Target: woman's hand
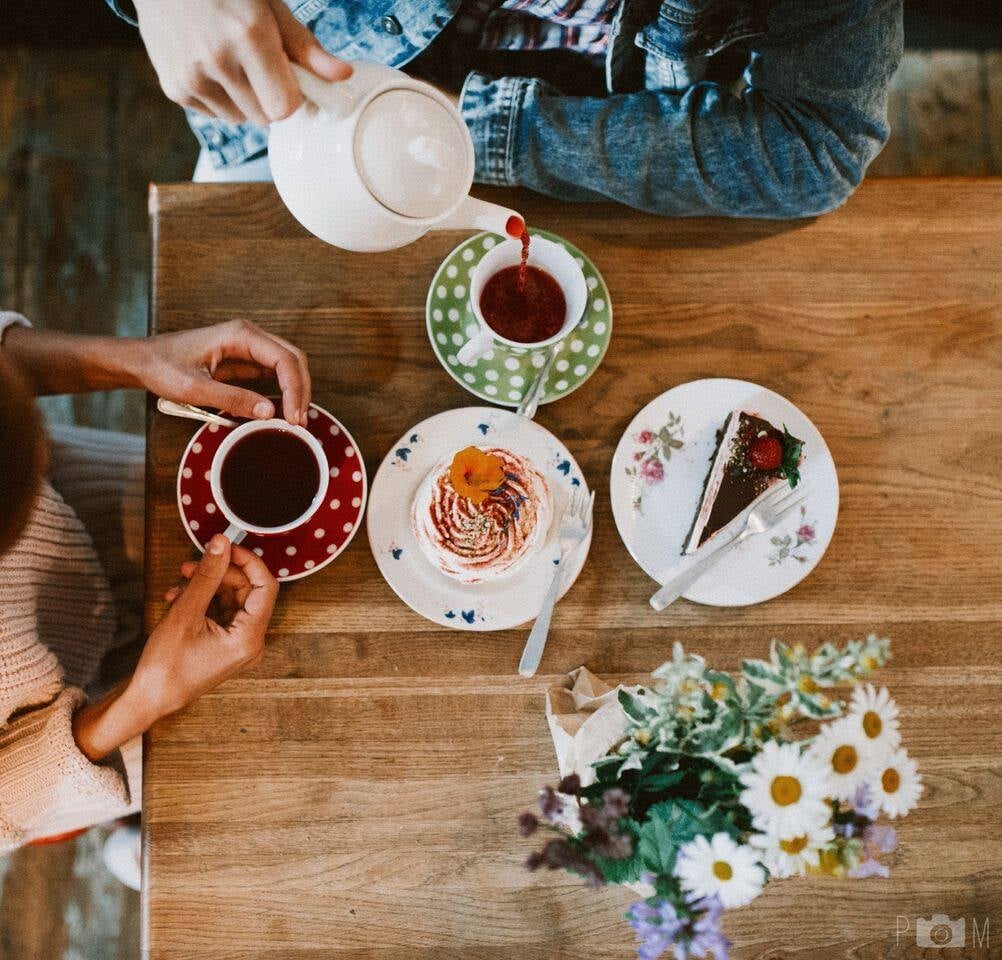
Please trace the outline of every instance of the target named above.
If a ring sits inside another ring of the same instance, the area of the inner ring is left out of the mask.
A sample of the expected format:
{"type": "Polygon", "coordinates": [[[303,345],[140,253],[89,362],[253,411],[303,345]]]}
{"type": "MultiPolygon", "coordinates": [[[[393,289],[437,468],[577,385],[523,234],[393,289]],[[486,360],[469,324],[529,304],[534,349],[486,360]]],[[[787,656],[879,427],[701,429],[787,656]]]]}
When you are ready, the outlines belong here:
{"type": "Polygon", "coordinates": [[[265,634],[278,592],[278,584],[261,559],[243,547],[231,545],[223,535],[213,537],[200,561],[182,564],[182,583],[168,591],[166,598],[171,608],[149,636],[134,674],[134,682],[142,689],[160,717],[171,713],[190,703],[226,679],[258,660],[263,653],[265,634]]]}
{"type": "Polygon", "coordinates": [[[165,94],[178,104],[233,123],[251,121],[261,126],[287,117],[301,104],[303,98],[290,65],[294,62],[325,80],[338,81],[351,76],[351,66],[325,52],[310,31],[295,19],[282,0],[135,0],[140,32],[165,94]]]}
{"type": "Polygon", "coordinates": [[[232,385],[228,381],[276,378],[282,394],[283,415],[290,423],[305,425],[311,396],[311,381],[305,354],[297,347],[247,321],[236,320],[209,327],[155,336],[142,342],[142,358],[139,379],[148,390],[169,400],[216,407],[235,415],[250,419],[267,419],[275,415],[274,403],[260,393],[232,385]]]}
{"type": "Polygon", "coordinates": [[[96,337],[37,330],[18,326],[6,330],[3,343],[5,356],[20,370],[35,395],[42,395],[140,387],[174,401],[210,405],[247,419],[267,419],[275,415],[275,404],[258,392],[233,386],[229,380],[276,380],[282,395],[283,414],[289,422],[305,425],[311,396],[311,383],[305,354],[299,348],[247,321],[235,320],[208,327],[147,338],[96,337]]]}
{"type": "Polygon", "coordinates": [[[96,762],[159,720],[181,708],[259,659],[263,652],[265,635],[279,587],[261,559],[218,534],[210,541],[201,560],[182,564],[182,583],[168,591],[169,611],[149,636],[133,676],[101,700],[80,709],[73,718],[73,732],[77,745],[86,756],[96,762]]]}

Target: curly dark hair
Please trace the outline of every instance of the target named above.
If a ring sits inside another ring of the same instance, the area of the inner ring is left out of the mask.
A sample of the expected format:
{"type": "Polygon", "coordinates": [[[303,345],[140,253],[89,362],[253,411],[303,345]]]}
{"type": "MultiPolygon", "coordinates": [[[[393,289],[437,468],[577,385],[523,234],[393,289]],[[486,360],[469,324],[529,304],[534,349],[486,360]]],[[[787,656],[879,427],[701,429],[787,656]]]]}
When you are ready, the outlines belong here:
{"type": "Polygon", "coordinates": [[[0,355],[0,555],[18,539],[26,524],[36,497],[46,459],[45,434],[40,414],[28,385],[14,365],[0,355]]]}

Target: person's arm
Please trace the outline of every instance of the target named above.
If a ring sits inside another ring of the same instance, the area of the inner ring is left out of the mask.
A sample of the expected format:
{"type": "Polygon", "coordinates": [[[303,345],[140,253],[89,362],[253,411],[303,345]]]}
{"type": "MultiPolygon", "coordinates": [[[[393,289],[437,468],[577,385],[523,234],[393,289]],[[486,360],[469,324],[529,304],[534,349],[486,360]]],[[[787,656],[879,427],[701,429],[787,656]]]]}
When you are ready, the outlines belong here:
{"type": "Polygon", "coordinates": [[[101,699],[89,704],[80,689],[65,688],[51,703],[20,711],[0,726],[0,849],[8,849],[33,838],[51,835],[115,815],[129,804],[128,785],[115,764],[103,762],[121,747],[146,731],[154,722],[178,710],[258,659],[263,653],[265,634],[277,594],[277,583],[256,555],[219,537],[214,537],[201,561],[182,566],[183,587],[173,588],[168,595],[170,610],[149,636],[134,674],[101,699]]]}
{"type": "Polygon", "coordinates": [[[28,381],[36,395],[74,393],[120,388],[143,388],[171,400],[213,406],[246,418],[266,419],[275,415],[275,404],[261,393],[232,385],[229,380],[251,380],[275,377],[282,394],[284,416],[292,423],[305,423],[310,400],[311,383],[305,354],[290,343],[247,322],[238,320],[203,328],[145,338],[95,337],[37,330],[26,326],[10,326],[3,335],[4,354],[28,381]]]}
{"type": "Polygon", "coordinates": [[[329,81],[343,80],[351,75],[351,66],[325,52],[310,31],[299,22],[281,0],[131,0],[135,20],[123,10],[121,0],[107,0],[118,13],[138,25],[149,56],[167,97],[180,105],[232,123],[252,122],[262,126],[289,116],[302,102],[302,96],[290,64],[298,65],[329,81]]]}
{"type": "Polygon", "coordinates": [[[83,754],[96,762],[164,717],[186,705],[258,659],[263,654],[265,633],[279,588],[263,562],[248,550],[231,544],[221,535],[212,538],[201,560],[182,565],[183,586],[174,587],[166,596],[171,609],[149,636],[134,674],[103,698],[80,709],[73,717],[73,738],[83,754]],[[213,604],[219,609],[215,618],[209,609],[213,604]]]}
{"type": "Polygon", "coordinates": [[[476,144],[478,181],[529,188],[571,200],[613,199],[643,210],[674,216],[715,215],[778,218],[816,215],[840,205],[853,191],[887,138],[886,90],[901,53],[901,0],[779,0],[770,11],[766,34],[756,40],[744,93],[736,95],[714,83],[701,82],[681,93],[642,92],[597,99],[570,97],[537,80],[510,77],[494,80],[474,74],[467,79],[460,103],[476,144]]]}

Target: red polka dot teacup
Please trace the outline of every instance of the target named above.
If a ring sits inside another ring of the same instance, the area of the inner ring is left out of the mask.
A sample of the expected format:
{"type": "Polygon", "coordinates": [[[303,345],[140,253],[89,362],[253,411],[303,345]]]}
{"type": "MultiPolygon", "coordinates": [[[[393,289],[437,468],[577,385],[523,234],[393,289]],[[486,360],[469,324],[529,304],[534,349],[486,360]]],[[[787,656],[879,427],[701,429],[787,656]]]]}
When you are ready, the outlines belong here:
{"type": "Polygon", "coordinates": [[[328,491],[330,468],[324,447],[309,430],[280,419],[243,422],[223,439],[213,456],[208,477],[212,496],[229,525],[223,534],[234,543],[239,543],[249,534],[264,537],[284,535],[309,522],[324,501],[328,491]]]}

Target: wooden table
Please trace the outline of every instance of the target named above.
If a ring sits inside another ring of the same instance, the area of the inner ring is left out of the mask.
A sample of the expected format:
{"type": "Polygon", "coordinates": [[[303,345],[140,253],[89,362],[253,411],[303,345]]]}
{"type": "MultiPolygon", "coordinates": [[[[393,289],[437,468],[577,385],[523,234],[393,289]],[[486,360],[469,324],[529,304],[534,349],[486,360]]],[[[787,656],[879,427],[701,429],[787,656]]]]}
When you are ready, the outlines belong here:
{"type": "MultiPolygon", "coordinates": [[[[926,779],[924,802],[902,825],[890,881],[781,881],[727,922],[738,956],[870,957],[915,956],[914,917],[940,912],[973,920],[1002,938],[1001,815],[1002,430],[1002,180],[868,181],[843,210],[811,222],[664,221],[618,208],[563,205],[536,197],[502,195],[532,222],[561,234],[588,252],[608,280],[616,313],[613,341],[601,369],[573,396],[541,409],[537,419],[564,439],[598,492],[595,538],[585,572],[558,610],[539,677],[523,681],[514,672],[527,630],[482,635],[446,631],[413,615],[380,579],[363,531],[330,569],[283,589],[262,663],[150,732],[145,768],[145,939],[152,960],[341,960],[628,958],[633,938],[619,916],[632,898],[626,890],[587,891],[571,877],[530,875],[521,866],[531,844],[517,837],[514,820],[555,772],[541,694],[558,675],[582,663],[612,679],[639,679],[667,657],[675,639],[731,670],[746,656],[763,656],[771,636],[812,644],[880,631],[893,638],[894,660],[881,676],[900,701],[904,736],[926,779]],[[709,609],[682,602],[659,617],[645,603],[653,585],[630,559],[612,524],[607,477],[614,445],[639,406],[674,384],[709,375],[753,379],[793,399],[823,431],[839,468],[843,508],[833,544],[813,575],[783,598],[749,609],[709,609]]],[[[298,343],[310,354],[315,398],[338,414],[359,439],[371,477],[391,442],[431,413],[476,402],[440,369],[427,343],[423,307],[431,272],[460,236],[435,233],[404,250],[373,256],[342,253],[304,234],[269,185],[155,187],[153,330],[166,332],[243,315],[298,343]]],[[[192,425],[151,414],[149,450],[148,619],[161,616],[160,597],[192,550],[176,516],[174,471],[192,425]]]]}

